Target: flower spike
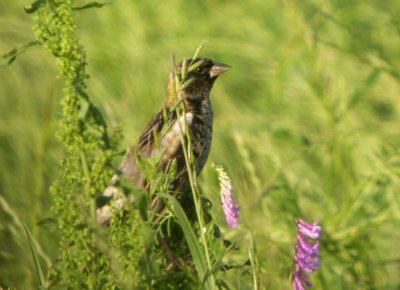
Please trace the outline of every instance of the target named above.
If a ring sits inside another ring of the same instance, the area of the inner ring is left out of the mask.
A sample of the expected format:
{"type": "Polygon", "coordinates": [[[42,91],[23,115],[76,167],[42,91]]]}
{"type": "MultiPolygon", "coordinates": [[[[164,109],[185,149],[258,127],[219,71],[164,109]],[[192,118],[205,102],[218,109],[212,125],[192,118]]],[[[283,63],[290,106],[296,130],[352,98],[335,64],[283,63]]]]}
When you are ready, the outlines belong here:
{"type": "Polygon", "coordinates": [[[217,171],[220,187],[220,191],[222,207],[225,215],[226,220],[228,224],[232,229],[237,227],[240,216],[239,212],[240,208],[236,202],[235,197],[232,191],[233,187],[232,186],[231,181],[228,175],[225,171],[222,166],[213,165],[213,168],[217,171]]]}
{"type": "Polygon", "coordinates": [[[292,285],[294,290],[303,290],[312,286],[312,284],[309,279],[304,272],[313,273],[319,268],[320,264],[320,259],[319,240],[321,233],[321,225],[317,222],[309,223],[301,219],[297,219],[297,230],[295,251],[294,262],[292,273],[292,285]]]}

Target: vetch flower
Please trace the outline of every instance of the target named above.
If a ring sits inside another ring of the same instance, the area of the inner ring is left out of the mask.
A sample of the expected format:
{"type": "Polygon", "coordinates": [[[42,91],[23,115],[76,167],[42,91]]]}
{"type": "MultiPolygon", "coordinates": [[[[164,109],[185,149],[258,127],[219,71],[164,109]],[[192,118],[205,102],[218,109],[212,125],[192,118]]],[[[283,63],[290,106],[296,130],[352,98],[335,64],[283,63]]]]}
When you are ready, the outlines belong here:
{"type": "Polygon", "coordinates": [[[230,178],[224,170],[222,166],[217,166],[213,165],[213,168],[217,171],[220,187],[221,201],[226,220],[228,224],[232,229],[237,227],[240,216],[239,212],[240,208],[236,202],[232,189],[233,189],[230,178]]]}
{"type": "Polygon", "coordinates": [[[294,290],[303,290],[312,286],[312,284],[309,279],[304,272],[313,273],[318,269],[320,265],[320,261],[319,240],[321,233],[321,225],[317,222],[309,223],[301,219],[297,219],[297,230],[295,251],[293,267],[292,274],[292,285],[294,290]]]}
{"type": "Polygon", "coordinates": [[[299,219],[297,221],[298,231],[302,233],[303,235],[313,239],[317,239],[320,237],[321,229],[319,222],[308,223],[303,220],[299,219]]]}

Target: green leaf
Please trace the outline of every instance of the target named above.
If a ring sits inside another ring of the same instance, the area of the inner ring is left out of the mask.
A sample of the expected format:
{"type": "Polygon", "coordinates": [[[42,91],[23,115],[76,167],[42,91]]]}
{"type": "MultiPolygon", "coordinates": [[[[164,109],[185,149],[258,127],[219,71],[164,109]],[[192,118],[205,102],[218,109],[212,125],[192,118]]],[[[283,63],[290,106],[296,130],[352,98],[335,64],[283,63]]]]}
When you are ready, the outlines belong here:
{"type": "Polygon", "coordinates": [[[194,70],[198,67],[203,63],[203,60],[199,60],[199,61],[192,63],[189,68],[189,72],[193,71],[194,70]]]}
{"type": "Polygon", "coordinates": [[[31,14],[37,11],[45,2],[45,0],[38,0],[34,2],[29,6],[31,7],[25,7],[24,9],[26,13],[31,14]]]}
{"type": "Polygon", "coordinates": [[[181,85],[180,90],[183,90],[187,88],[194,80],[193,78],[190,78],[181,85]]]}
{"type": "MultiPolygon", "coordinates": [[[[85,120],[85,119],[87,116],[90,109],[91,104],[87,98],[81,97],[79,98],[80,102],[79,116],[80,120],[85,120]]],[[[80,94],[81,96],[83,95],[81,94],[80,94]]]]}
{"type": "Polygon", "coordinates": [[[75,7],[73,7],[73,10],[82,10],[92,8],[102,8],[104,6],[109,5],[112,3],[110,2],[90,2],[81,6],[75,7]]]}
{"type": "MultiPolygon", "coordinates": [[[[166,194],[159,194],[159,196],[165,199],[168,206],[174,213],[178,220],[183,232],[193,258],[193,262],[200,280],[200,281],[204,281],[208,272],[206,260],[202,252],[202,249],[196,236],[186,215],[183,209],[180,204],[173,196],[166,194]]],[[[213,279],[207,279],[205,282],[205,289],[216,289],[216,286],[212,283],[213,279]]]]}
{"type": "Polygon", "coordinates": [[[45,228],[55,226],[58,224],[58,220],[56,218],[52,217],[46,217],[42,219],[37,222],[37,225],[45,228]]]}
{"type": "Polygon", "coordinates": [[[256,248],[254,236],[253,232],[251,232],[251,239],[250,244],[248,248],[249,259],[251,264],[251,270],[253,278],[253,288],[254,290],[258,290],[259,288],[259,284],[258,282],[259,280],[257,268],[258,268],[258,263],[256,253],[256,248]]]}
{"type": "Polygon", "coordinates": [[[181,79],[184,80],[185,80],[187,73],[187,59],[185,59],[182,64],[181,73],[181,79]]]}
{"type": "Polygon", "coordinates": [[[0,66],[5,66],[9,65],[15,60],[18,55],[24,52],[28,48],[36,45],[40,43],[39,42],[35,40],[25,43],[20,45],[16,47],[9,52],[3,55],[0,59],[0,66]]]}
{"type": "Polygon", "coordinates": [[[193,60],[197,58],[198,57],[200,53],[203,49],[206,43],[206,40],[203,40],[196,50],[192,58],[193,60]]]}
{"type": "Polygon", "coordinates": [[[23,225],[29,244],[33,258],[39,281],[41,288],[45,288],[45,277],[38,258],[31,234],[25,223],[23,221],[23,225]]]}

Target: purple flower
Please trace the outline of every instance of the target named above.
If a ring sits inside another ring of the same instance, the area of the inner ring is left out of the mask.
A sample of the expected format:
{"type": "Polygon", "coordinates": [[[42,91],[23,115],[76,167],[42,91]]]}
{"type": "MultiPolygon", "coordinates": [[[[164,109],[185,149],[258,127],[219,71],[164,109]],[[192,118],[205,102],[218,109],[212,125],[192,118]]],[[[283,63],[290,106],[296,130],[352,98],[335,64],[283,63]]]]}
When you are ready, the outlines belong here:
{"type": "Polygon", "coordinates": [[[220,186],[221,190],[220,189],[222,207],[225,215],[226,220],[228,224],[232,229],[237,227],[240,216],[239,212],[240,208],[237,204],[234,196],[232,192],[233,187],[232,187],[230,178],[224,170],[222,166],[217,166],[213,165],[213,166],[217,172],[220,186]]]}
{"type": "Polygon", "coordinates": [[[292,272],[292,285],[294,290],[303,290],[312,286],[312,284],[309,279],[304,272],[313,273],[318,269],[320,265],[320,261],[319,240],[321,233],[321,227],[319,222],[308,223],[303,220],[299,219],[297,221],[297,230],[295,251],[294,260],[294,264],[292,272]]]}
{"type": "Polygon", "coordinates": [[[308,223],[303,220],[299,219],[297,221],[298,231],[302,233],[303,235],[313,239],[317,239],[320,237],[321,229],[319,222],[308,223]]]}

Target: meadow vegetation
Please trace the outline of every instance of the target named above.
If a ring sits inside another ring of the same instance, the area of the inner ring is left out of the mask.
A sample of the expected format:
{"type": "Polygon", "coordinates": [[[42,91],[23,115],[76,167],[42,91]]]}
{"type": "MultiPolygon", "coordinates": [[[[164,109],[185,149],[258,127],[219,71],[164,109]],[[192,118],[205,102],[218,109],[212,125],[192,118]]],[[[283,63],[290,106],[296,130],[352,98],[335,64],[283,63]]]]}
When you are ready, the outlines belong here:
{"type": "MultiPolygon", "coordinates": [[[[218,80],[212,92],[215,115],[213,144],[209,161],[198,181],[202,193],[213,202],[212,214],[225,237],[236,244],[238,249],[223,258],[225,263],[241,265],[256,248],[256,269],[239,267],[219,274],[232,289],[251,289],[253,282],[251,272],[257,272],[261,287],[268,289],[289,289],[296,232],[296,218],[320,222],[323,229],[321,240],[321,268],[311,278],[315,289],[399,289],[400,285],[400,231],[400,53],[400,2],[395,0],[265,1],[136,1],[118,0],[102,7],[75,11],[79,38],[86,52],[87,93],[105,119],[108,129],[121,127],[124,137],[119,147],[129,149],[151,117],[164,103],[172,53],[179,59],[190,57],[203,40],[208,41],[201,54],[230,65],[232,69],[218,80]],[[232,181],[241,216],[237,229],[232,229],[226,224],[220,202],[218,180],[211,162],[223,165],[232,181]]],[[[66,155],[63,145],[56,138],[58,120],[62,117],[60,104],[65,80],[58,78],[53,56],[38,44],[17,56],[13,63],[0,68],[0,286],[34,290],[39,283],[24,225],[29,229],[42,267],[46,271],[59,257],[60,232],[50,188],[60,175],[60,162],[66,155]]],[[[21,44],[35,39],[33,18],[23,10],[28,1],[1,1],[0,9],[0,54],[6,53],[21,44]]],[[[88,2],[74,1],[77,8],[88,2]]],[[[113,159],[113,165],[118,166],[120,156],[113,159]]]]}

